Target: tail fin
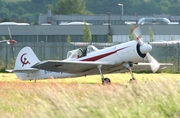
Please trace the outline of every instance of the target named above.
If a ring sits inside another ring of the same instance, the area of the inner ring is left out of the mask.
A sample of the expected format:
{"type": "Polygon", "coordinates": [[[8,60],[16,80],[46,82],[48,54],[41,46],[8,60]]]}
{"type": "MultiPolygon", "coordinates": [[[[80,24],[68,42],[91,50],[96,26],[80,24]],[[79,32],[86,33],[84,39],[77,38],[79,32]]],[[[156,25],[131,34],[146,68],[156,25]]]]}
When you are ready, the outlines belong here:
{"type": "Polygon", "coordinates": [[[34,72],[34,71],[38,71],[38,69],[31,68],[31,66],[32,66],[37,63],[41,61],[37,58],[37,57],[33,51],[30,47],[24,47],[18,54],[17,58],[16,59],[15,66],[13,71],[14,71],[18,78],[24,79],[28,79],[28,74],[34,72]]]}

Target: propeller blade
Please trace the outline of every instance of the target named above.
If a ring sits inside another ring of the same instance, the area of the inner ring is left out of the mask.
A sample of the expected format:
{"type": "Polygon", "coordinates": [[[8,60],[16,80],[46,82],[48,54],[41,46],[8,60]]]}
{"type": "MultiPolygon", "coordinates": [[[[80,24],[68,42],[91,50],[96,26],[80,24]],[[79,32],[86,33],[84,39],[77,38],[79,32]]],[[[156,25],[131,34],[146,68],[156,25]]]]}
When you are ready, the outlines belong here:
{"type": "Polygon", "coordinates": [[[138,25],[134,25],[131,30],[131,32],[133,35],[134,39],[136,39],[136,40],[139,44],[140,46],[144,44],[143,39],[142,37],[140,27],[139,29],[138,25]]]}
{"type": "Polygon", "coordinates": [[[12,39],[11,33],[9,28],[8,26],[8,31],[10,39],[12,39]]]}
{"type": "Polygon", "coordinates": [[[148,53],[146,54],[151,67],[151,69],[153,72],[154,73],[159,69],[160,65],[157,61],[158,60],[156,60],[148,53]]]}

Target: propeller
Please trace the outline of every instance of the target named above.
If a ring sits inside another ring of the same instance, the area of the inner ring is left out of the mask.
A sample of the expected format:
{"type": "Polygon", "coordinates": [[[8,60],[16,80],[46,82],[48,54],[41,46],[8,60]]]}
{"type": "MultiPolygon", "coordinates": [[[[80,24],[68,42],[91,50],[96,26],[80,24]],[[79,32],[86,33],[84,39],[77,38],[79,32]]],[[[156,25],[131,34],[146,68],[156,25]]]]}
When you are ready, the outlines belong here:
{"type": "MultiPolygon", "coordinates": [[[[160,65],[157,61],[157,60],[152,57],[149,53],[150,52],[148,46],[150,46],[150,45],[143,42],[143,40],[140,29],[137,25],[136,25],[132,27],[131,32],[133,35],[133,36],[136,40],[140,46],[140,49],[141,53],[146,54],[146,56],[150,64],[151,69],[154,73],[155,72],[159,69],[160,65]]],[[[152,45],[151,47],[150,51],[152,49],[152,45]]]]}
{"type": "Polygon", "coordinates": [[[7,39],[7,44],[13,44],[17,43],[17,41],[12,39],[11,32],[10,33],[10,28],[8,26],[8,31],[10,39],[8,41],[7,39]]]}

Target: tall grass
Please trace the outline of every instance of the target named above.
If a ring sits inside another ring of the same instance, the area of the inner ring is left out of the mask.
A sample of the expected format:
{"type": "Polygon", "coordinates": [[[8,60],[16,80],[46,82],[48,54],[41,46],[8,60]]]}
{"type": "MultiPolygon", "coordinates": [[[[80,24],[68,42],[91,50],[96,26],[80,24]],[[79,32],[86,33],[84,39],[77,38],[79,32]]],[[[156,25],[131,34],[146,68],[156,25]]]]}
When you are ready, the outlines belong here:
{"type": "Polygon", "coordinates": [[[72,83],[66,84],[60,83],[54,80],[47,82],[30,83],[17,81],[15,82],[0,82],[0,116],[5,117],[16,117],[20,118],[24,117],[29,118],[37,118],[41,117],[46,118],[86,118],[94,117],[99,118],[144,118],[166,118],[172,117],[176,118],[180,117],[180,79],[170,79],[162,78],[157,80],[137,81],[129,83],[125,81],[120,84],[113,84],[104,86],[100,84],[84,84],[72,83]]]}

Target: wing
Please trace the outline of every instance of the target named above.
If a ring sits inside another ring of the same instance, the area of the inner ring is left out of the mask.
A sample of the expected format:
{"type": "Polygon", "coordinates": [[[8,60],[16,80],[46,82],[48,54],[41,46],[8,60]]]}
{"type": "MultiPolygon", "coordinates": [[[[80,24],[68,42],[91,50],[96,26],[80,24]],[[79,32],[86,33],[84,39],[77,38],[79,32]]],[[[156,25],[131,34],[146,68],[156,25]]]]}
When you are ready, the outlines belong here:
{"type": "Polygon", "coordinates": [[[95,68],[97,69],[98,64],[99,65],[103,65],[103,67],[115,65],[113,64],[115,63],[106,61],[102,62],[98,62],[86,61],[67,61],[51,60],[47,60],[45,61],[39,62],[31,67],[34,68],[45,70],[57,72],[64,72],[76,74],[74,73],[80,73],[88,71],[95,68]]]}
{"type": "MultiPolygon", "coordinates": [[[[151,66],[150,68],[151,63],[137,63],[139,64],[134,64],[132,70],[134,71],[138,71],[151,70],[151,66]]],[[[170,66],[174,65],[170,63],[159,63],[160,65],[159,69],[164,69],[169,66],[170,66]]]]}

